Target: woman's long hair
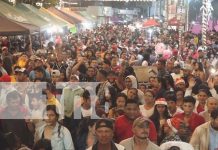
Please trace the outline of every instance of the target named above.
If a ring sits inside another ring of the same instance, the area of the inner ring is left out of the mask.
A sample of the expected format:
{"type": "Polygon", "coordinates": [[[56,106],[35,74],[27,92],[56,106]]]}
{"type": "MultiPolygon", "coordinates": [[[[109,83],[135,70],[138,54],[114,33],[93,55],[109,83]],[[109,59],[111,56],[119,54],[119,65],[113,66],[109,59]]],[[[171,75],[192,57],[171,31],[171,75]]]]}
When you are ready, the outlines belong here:
{"type": "MultiPolygon", "coordinates": [[[[55,114],[57,118],[58,119],[60,115],[58,112],[59,112],[57,107],[55,106],[57,105],[47,105],[46,107],[46,111],[53,111],[55,114]]],[[[59,123],[58,130],[58,136],[60,139],[60,130],[62,125],[60,125],[62,124],[57,121],[59,123]]]]}
{"type": "MultiPolygon", "coordinates": [[[[160,127],[160,115],[157,109],[157,105],[155,105],[154,111],[151,117],[150,118],[153,122],[155,126],[157,131],[159,131],[160,127]]],[[[169,114],[167,106],[165,106],[164,116],[166,120],[167,119],[171,118],[169,114]]]]}

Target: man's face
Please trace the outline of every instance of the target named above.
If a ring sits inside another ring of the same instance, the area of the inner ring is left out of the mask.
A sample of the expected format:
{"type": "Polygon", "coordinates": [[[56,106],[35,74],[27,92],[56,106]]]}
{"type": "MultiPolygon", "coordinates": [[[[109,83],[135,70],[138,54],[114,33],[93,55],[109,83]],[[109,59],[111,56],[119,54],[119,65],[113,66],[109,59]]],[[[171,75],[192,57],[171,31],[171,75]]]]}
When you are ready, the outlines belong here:
{"type": "Polygon", "coordinates": [[[135,120],[140,114],[139,108],[137,104],[133,103],[129,103],[128,105],[127,103],[127,107],[126,105],[124,111],[126,116],[131,120],[135,120]]]}
{"type": "Polygon", "coordinates": [[[125,81],[125,85],[127,89],[131,88],[132,86],[132,82],[130,78],[126,78],[125,81]]]}
{"type": "Polygon", "coordinates": [[[214,110],[218,107],[218,103],[216,99],[211,99],[207,101],[207,106],[209,112],[210,110],[210,112],[214,110]]]}
{"type": "Polygon", "coordinates": [[[144,94],[146,90],[146,86],[142,85],[140,85],[139,88],[144,94]]]}
{"type": "Polygon", "coordinates": [[[183,105],[183,109],[185,114],[188,115],[189,115],[193,112],[194,108],[194,104],[189,102],[187,103],[186,101],[183,105]]]}
{"type": "Polygon", "coordinates": [[[90,64],[90,66],[96,68],[94,67],[98,67],[98,63],[97,60],[92,60],[90,64]]]}
{"type": "Polygon", "coordinates": [[[20,72],[18,72],[16,77],[17,79],[17,81],[24,81],[26,79],[26,75],[24,73],[20,72]]]}
{"type": "Polygon", "coordinates": [[[113,58],[111,61],[111,65],[114,66],[118,65],[117,64],[117,62],[118,58],[113,58]]]}
{"type": "Polygon", "coordinates": [[[147,139],[149,136],[149,125],[145,127],[136,126],[133,128],[133,132],[134,136],[135,136],[140,139],[147,139]]]}
{"type": "Polygon", "coordinates": [[[212,127],[216,130],[218,131],[218,117],[215,118],[217,119],[212,119],[211,122],[212,127]]]}
{"type": "Polygon", "coordinates": [[[38,67],[43,65],[43,62],[40,60],[35,60],[35,67],[38,67]]]}
{"type": "Polygon", "coordinates": [[[183,97],[183,91],[178,91],[177,93],[176,91],[176,96],[177,100],[183,99],[184,95],[183,97]]]}
{"type": "Polygon", "coordinates": [[[172,112],[176,110],[176,102],[171,100],[168,100],[167,103],[169,111],[173,111],[172,112]]]}
{"type": "Polygon", "coordinates": [[[163,68],[163,64],[162,66],[161,62],[158,61],[157,64],[157,69],[159,70],[163,68]]]}
{"type": "Polygon", "coordinates": [[[90,77],[94,77],[95,75],[95,70],[92,68],[88,68],[87,73],[88,76],[90,77]]]}
{"type": "Polygon", "coordinates": [[[100,144],[107,144],[111,142],[113,138],[113,134],[114,136],[113,131],[113,130],[109,128],[105,127],[100,127],[102,128],[98,128],[96,131],[96,135],[97,139],[98,140],[100,144]]]}
{"type": "Polygon", "coordinates": [[[187,69],[183,69],[183,72],[184,76],[187,76],[191,74],[191,71],[187,69]]]}
{"type": "Polygon", "coordinates": [[[168,61],[166,66],[168,70],[172,70],[174,67],[174,65],[172,61],[168,61]]]}
{"type": "Polygon", "coordinates": [[[185,83],[182,82],[177,84],[176,83],[176,87],[184,90],[185,88],[186,90],[186,86],[185,83]]]}
{"type": "Polygon", "coordinates": [[[128,99],[135,99],[137,96],[137,90],[135,89],[132,89],[128,90],[128,91],[127,95],[128,99]]]}
{"type": "Polygon", "coordinates": [[[20,99],[21,98],[17,97],[13,99],[10,99],[8,103],[9,110],[17,110],[20,105],[20,99]]]}
{"type": "Polygon", "coordinates": [[[96,58],[100,58],[101,56],[101,52],[99,51],[98,50],[95,54],[96,58]]]}
{"type": "Polygon", "coordinates": [[[205,103],[207,98],[208,98],[208,95],[204,92],[199,92],[197,97],[198,97],[199,102],[202,103],[200,102],[205,103]]]}
{"type": "Polygon", "coordinates": [[[108,64],[103,63],[102,66],[103,70],[107,70],[111,68],[110,67],[108,64]]]}
{"type": "Polygon", "coordinates": [[[122,108],[125,106],[125,98],[123,97],[118,97],[116,101],[116,103],[117,107],[122,108]]]}
{"type": "Polygon", "coordinates": [[[150,78],[150,80],[149,81],[152,87],[158,87],[159,85],[158,79],[156,78],[150,78]]]}

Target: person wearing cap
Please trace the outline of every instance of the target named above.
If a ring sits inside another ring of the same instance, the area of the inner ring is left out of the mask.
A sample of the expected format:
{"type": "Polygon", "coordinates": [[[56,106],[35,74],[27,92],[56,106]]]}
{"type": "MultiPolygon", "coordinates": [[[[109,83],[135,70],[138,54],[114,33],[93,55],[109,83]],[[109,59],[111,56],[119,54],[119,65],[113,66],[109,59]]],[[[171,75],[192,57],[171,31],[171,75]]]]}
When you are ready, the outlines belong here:
{"type": "MultiPolygon", "coordinates": [[[[141,116],[138,102],[137,101],[139,100],[127,100],[125,104],[124,113],[124,115],[119,116],[121,117],[116,118],[115,123],[115,141],[118,143],[123,140],[124,140],[133,136],[132,128],[134,120],[140,116],[141,116]]],[[[157,141],[157,134],[155,126],[153,122],[152,121],[149,125],[150,130],[149,134],[149,138],[152,142],[156,143],[157,141]]]]}
{"type": "Polygon", "coordinates": [[[61,74],[59,70],[51,70],[51,79],[53,83],[59,82],[59,79],[61,74]]]}
{"type": "Polygon", "coordinates": [[[193,67],[189,64],[184,64],[183,69],[182,67],[184,79],[186,82],[188,80],[188,76],[191,75],[192,71],[193,71],[193,67]]]}
{"type": "Polygon", "coordinates": [[[175,93],[176,92],[170,91],[169,91],[165,93],[165,99],[166,99],[169,112],[170,116],[172,117],[179,113],[181,113],[184,111],[180,108],[176,106],[178,105],[176,103],[177,99],[175,93]]]}
{"type": "Polygon", "coordinates": [[[173,77],[174,82],[178,79],[182,78],[183,76],[183,72],[182,72],[180,64],[177,63],[179,62],[175,62],[174,65],[173,73],[171,73],[172,79],[173,77]]]}
{"type": "Polygon", "coordinates": [[[164,124],[165,124],[167,119],[171,118],[169,114],[169,113],[166,100],[164,99],[166,98],[160,98],[156,100],[155,103],[154,111],[150,118],[151,120],[154,124],[157,131],[157,144],[159,145],[162,140],[162,128],[164,124]]]}
{"type": "Polygon", "coordinates": [[[43,66],[43,62],[41,58],[37,57],[32,59],[35,59],[34,63],[35,61],[35,63],[33,67],[34,67],[32,71],[29,73],[29,77],[30,81],[33,81],[37,78],[43,78],[41,79],[46,80],[50,79],[50,74],[43,66]]]}
{"type": "Polygon", "coordinates": [[[164,138],[161,142],[161,144],[162,144],[169,141],[181,141],[181,140],[178,134],[177,134],[181,124],[181,120],[177,118],[170,118],[172,119],[167,119],[166,123],[165,123],[163,128],[164,130],[165,137],[164,138]]]}
{"type": "Polygon", "coordinates": [[[160,150],[160,148],[152,142],[149,139],[149,134],[150,126],[149,126],[151,122],[150,120],[144,117],[138,117],[133,123],[132,129],[133,135],[133,137],[131,137],[120,142],[120,144],[124,146],[125,148],[125,150],[160,150]]]}
{"type": "Polygon", "coordinates": [[[4,58],[8,57],[11,61],[12,63],[13,61],[12,62],[13,58],[13,57],[11,53],[9,52],[8,47],[4,47],[6,46],[2,47],[2,55],[1,59],[4,60],[4,58]]]}
{"type": "Polygon", "coordinates": [[[26,68],[19,68],[21,69],[18,68],[14,71],[17,72],[16,79],[17,82],[29,82],[28,72],[27,72],[26,68]]]}
{"type": "Polygon", "coordinates": [[[88,150],[119,150],[125,150],[125,148],[121,145],[113,142],[114,130],[113,122],[111,120],[107,119],[101,119],[96,122],[95,130],[96,128],[96,134],[97,142],[92,146],[87,149],[88,150]]]}
{"type": "Polygon", "coordinates": [[[204,111],[199,113],[199,115],[203,117],[205,120],[207,122],[211,120],[211,116],[210,118],[211,114],[211,112],[217,108],[218,108],[218,100],[217,99],[213,97],[209,97],[206,101],[206,106],[208,108],[204,111]]]}
{"type": "Polygon", "coordinates": [[[192,135],[190,142],[190,143],[194,148],[196,150],[217,150],[218,148],[218,108],[217,108],[211,112],[211,121],[205,123],[197,127],[192,135]]]}
{"type": "Polygon", "coordinates": [[[181,90],[186,91],[186,87],[185,80],[181,78],[177,78],[175,81],[175,87],[178,88],[183,89],[181,90]]]}

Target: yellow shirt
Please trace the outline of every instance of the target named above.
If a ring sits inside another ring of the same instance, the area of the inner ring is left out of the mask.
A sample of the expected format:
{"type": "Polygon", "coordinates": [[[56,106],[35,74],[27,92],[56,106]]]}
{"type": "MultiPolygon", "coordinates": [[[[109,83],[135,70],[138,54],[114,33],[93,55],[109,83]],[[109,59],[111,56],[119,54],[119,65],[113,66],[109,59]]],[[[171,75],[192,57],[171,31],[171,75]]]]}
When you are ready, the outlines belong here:
{"type": "Polygon", "coordinates": [[[63,108],[61,104],[55,97],[56,96],[51,97],[53,98],[47,99],[47,101],[46,105],[55,105],[57,108],[57,113],[62,117],[59,117],[59,119],[63,119],[63,109],[61,108],[63,108]]]}

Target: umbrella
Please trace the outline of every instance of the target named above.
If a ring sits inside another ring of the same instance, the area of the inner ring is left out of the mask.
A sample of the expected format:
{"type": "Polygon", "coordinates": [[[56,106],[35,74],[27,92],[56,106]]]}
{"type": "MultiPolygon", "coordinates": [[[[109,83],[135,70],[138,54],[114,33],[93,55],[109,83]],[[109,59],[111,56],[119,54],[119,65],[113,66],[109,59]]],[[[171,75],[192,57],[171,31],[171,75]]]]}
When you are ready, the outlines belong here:
{"type": "Polygon", "coordinates": [[[143,27],[146,28],[155,26],[159,26],[159,23],[154,19],[150,19],[148,20],[143,23],[143,27]]]}
{"type": "Polygon", "coordinates": [[[178,18],[174,17],[168,21],[168,25],[171,26],[179,26],[180,25],[180,21],[176,19],[178,18]]]}

